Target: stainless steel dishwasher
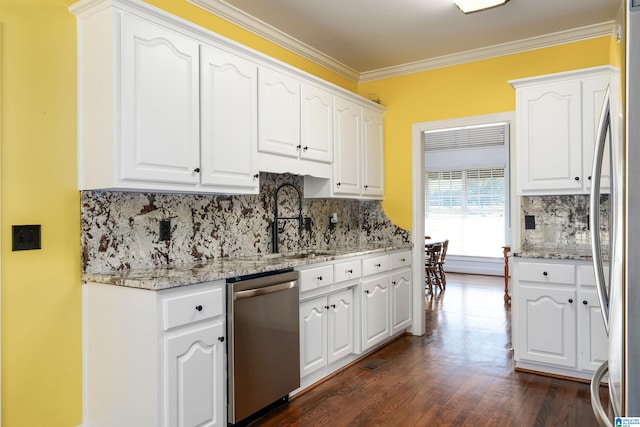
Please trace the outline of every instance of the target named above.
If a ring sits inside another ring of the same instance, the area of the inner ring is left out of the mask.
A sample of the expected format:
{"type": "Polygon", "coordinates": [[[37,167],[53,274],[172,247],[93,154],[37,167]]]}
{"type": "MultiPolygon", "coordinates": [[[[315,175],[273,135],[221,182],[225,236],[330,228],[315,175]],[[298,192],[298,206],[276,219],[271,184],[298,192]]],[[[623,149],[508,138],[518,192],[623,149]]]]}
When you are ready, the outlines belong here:
{"type": "Polygon", "coordinates": [[[299,300],[298,273],[290,270],[272,273],[240,277],[227,280],[228,327],[228,421],[230,425],[240,424],[271,405],[288,400],[288,394],[300,386],[299,325],[299,300]]]}

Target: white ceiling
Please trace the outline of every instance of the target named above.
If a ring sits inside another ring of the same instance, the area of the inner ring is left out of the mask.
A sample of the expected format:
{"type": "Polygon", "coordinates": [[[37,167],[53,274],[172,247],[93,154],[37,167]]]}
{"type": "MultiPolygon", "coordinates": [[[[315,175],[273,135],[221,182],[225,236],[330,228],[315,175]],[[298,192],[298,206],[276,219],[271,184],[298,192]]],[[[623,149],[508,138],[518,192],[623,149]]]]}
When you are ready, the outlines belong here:
{"type": "Polygon", "coordinates": [[[589,28],[597,28],[595,35],[606,25],[610,33],[621,2],[617,0],[511,0],[504,6],[472,14],[464,15],[451,0],[186,0],[200,5],[219,15],[221,10],[233,13],[235,22],[243,21],[245,28],[261,27],[282,32],[275,38],[300,42],[315,51],[315,56],[326,56],[325,61],[333,61],[354,73],[359,74],[480,49],[539,37],[545,35],[579,29],[578,34],[590,36],[589,28]]]}

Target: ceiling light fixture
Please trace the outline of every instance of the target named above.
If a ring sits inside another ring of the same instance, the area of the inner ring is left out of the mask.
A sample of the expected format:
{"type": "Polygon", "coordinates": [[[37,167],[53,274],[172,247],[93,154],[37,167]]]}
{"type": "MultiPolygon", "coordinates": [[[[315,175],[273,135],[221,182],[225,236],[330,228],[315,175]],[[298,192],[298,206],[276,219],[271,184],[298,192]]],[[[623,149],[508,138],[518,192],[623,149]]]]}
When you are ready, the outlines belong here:
{"type": "Polygon", "coordinates": [[[505,4],[510,0],[455,0],[456,4],[461,11],[466,14],[480,11],[500,6],[505,4]]]}

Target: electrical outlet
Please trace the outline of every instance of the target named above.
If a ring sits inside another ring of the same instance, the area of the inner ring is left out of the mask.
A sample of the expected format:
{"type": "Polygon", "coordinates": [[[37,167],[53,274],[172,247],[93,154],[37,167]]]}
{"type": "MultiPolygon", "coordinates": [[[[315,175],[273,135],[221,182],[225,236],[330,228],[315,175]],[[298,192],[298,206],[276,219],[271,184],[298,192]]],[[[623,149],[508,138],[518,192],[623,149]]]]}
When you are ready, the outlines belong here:
{"type": "Polygon", "coordinates": [[[12,251],[30,250],[37,249],[41,249],[41,225],[14,225],[12,228],[12,251]]]}
{"type": "Polygon", "coordinates": [[[161,220],[159,224],[159,240],[162,241],[166,241],[170,240],[171,236],[171,224],[170,220],[161,220]]]}
{"type": "Polygon", "coordinates": [[[533,215],[525,215],[525,229],[527,230],[531,230],[535,229],[535,216],[533,215]]]}
{"type": "Polygon", "coordinates": [[[304,220],[304,224],[303,226],[305,231],[311,231],[312,226],[311,219],[310,217],[305,217],[304,220]]]}

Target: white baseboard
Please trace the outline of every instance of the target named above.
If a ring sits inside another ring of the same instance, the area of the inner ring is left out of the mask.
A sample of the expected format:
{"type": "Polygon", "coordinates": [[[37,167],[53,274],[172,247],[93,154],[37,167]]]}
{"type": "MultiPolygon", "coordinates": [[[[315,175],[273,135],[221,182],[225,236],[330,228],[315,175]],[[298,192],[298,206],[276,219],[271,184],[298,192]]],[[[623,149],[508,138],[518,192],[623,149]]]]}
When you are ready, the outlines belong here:
{"type": "Polygon", "coordinates": [[[504,258],[474,257],[449,256],[446,259],[445,268],[445,272],[472,274],[503,276],[504,272],[504,258]]]}

